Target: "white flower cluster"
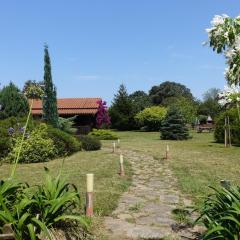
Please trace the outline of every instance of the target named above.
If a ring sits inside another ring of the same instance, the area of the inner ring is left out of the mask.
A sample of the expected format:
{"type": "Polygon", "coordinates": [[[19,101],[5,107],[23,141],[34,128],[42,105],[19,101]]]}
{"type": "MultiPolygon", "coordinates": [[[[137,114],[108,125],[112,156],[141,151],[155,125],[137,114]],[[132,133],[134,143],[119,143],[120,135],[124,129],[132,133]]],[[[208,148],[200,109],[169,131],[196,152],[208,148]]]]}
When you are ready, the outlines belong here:
{"type": "Polygon", "coordinates": [[[215,15],[212,21],[211,22],[212,27],[211,28],[207,28],[206,31],[210,36],[211,36],[213,33],[215,37],[218,36],[223,35],[225,34],[228,38],[228,33],[224,32],[223,26],[225,22],[225,19],[229,18],[229,16],[225,14],[221,15],[215,15]]]}
{"type": "Polygon", "coordinates": [[[230,85],[232,86],[226,86],[224,87],[224,91],[218,94],[218,99],[219,97],[218,103],[222,106],[231,105],[229,104],[235,103],[239,103],[240,101],[240,87],[235,85],[230,85]]]}
{"type": "Polygon", "coordinates": [[[209,36],[209,43],[211,47],[219,53],[224,53],[227,61],[228,66],[225,71],[225,76],[229,84],[236,84],[240,83],[240,15],[235,18],[230,18],[228,15],[224,14],[222,15],[215,15],[211,23],[211,28],[207,29],[206,30],[209,36]]]}

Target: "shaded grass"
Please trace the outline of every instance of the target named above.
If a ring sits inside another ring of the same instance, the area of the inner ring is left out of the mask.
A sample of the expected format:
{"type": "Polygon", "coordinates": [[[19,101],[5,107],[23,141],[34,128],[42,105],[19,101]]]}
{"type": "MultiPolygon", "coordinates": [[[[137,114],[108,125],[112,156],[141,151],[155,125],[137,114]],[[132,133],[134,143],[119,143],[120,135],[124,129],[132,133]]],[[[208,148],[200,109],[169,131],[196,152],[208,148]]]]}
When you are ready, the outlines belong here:
{"type": "Polygon", "coordinates": [[[170,160],[163,160],[168,161],[169,165],[178,179],[179,188],[193,199],[196,205],[202,204],[203,198],[211,191],[208,187],[209,185],[214,186],[219,186],[220,180],[225,179],[230,180],[232,183],[240,185],[240,147],[225,148],[223,144],[218,144],[214,142],[212,133],[198,133],[192,132],[193,138],[186,141],[172,141],[160,140],[160,134],[157,132],[152,132],[148,133],[144,132],[118,132],[118,134],[121,139],[121,147],[136,150],[145,154],[151,155],[155,159],[160,161],[165,155],[166,146],[169,145],[170,149],[170,160]]]}

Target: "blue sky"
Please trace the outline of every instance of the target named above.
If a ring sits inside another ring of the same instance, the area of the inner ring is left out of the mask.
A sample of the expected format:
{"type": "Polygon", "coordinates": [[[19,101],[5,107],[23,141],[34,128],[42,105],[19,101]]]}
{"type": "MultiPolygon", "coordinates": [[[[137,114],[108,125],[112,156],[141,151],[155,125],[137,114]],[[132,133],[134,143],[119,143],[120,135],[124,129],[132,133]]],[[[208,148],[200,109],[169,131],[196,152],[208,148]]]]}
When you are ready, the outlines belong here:
{"type": "Polygon", "coordinates": [[[167,80],[179,82],[190,88],[195,96],[200,98],[205,91],[212,87],[222,88],[225,83],[223,72],[225,67],[225,62],[223,57],[214,53],[210,48],[202,46],[202,42],[208,39],[205,31],[214,15],[225,13],[233,17],[240,13],[240,0],[180,0],[84,0],[53,0],[49,1],[45,0],[38,1],[24,0],[9,0],[0,2],[0,82],[2,86],[13,80],[20,88],[27,79],[43,80],[43,43],[48,42],[52,65],[53,79],[58,91],[58,97],[102,97],[110,103],[120,84],[124,83],[130,93],[136,90],[148,91],[151,87],[167,80]]]}

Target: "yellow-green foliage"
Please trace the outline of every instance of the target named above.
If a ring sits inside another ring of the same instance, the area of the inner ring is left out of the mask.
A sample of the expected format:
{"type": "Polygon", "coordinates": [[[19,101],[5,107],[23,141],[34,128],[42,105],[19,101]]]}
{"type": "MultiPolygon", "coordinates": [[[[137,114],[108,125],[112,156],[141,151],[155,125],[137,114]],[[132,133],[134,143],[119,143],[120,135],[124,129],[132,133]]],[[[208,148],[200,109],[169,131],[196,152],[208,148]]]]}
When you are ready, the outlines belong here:
{"type": "Polygon", "coordinates": [[[113,140],[118,139],[118,138],[117,134],[110,130],[106,129],[93,129],[92,132],[91,131],[88,135],[97,137],[98,139],[103,140],[113,140]]]}
{"type": "MultiPolygon", "coordinates": [[[[40,124],[36,129],[31,132],[29,136],[28,135],[23,143],[21,153],[19,158],[19,162],[29,163],[36,162],[44,162],[56,156],[56,151],[53,140],[48,137],[47,129],[47,125],[45,124],[40,124]]],[[[15,160],[17,152],[19,151],[19,149],[21,141],[21,137],[17,137],[16,143],[13,149],[7,157],[6,159],[11,162],[15,160]]]]}
{"type": "Polygon", "coordinates": [[[167,113],[167,109],[165,107],[155,106],[151,106],[153,107],[146,108],[142,111],[138,113],[135,117],[136,122],[138,123],[140,127],[145,127],[146,130],[151,131],[159,130],[161,125],[162,120],[164,119],[167,113]]]}

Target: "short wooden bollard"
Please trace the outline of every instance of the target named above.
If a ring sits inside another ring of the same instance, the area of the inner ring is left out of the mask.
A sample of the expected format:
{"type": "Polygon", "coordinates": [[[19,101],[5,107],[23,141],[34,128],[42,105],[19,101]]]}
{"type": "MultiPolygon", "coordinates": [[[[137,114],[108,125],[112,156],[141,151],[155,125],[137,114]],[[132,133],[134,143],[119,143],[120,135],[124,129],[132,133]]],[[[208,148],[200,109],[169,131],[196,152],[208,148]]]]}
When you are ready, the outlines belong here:
{"type": "Polygon", "coordinates": [[[169,145],[167,145],[166,150],[166,155],[165,159],[169,159],[169,145]]]}
{"type": "Polygon", "coordinates": [[[86,216],[90,216],[89,217],[93,216],[93,188],[94,178],[94,174],[86,174],[87,182],[86,200],[86,216]]]}
{"type": "Polygon", "coordinates": [[[123,159],[123,155],[121,153],[120,156],[120,171],[119,175],[121,176],[125,176],[124,165],[123,159]]]}
{"type": "Polygon", "coordinates": [[[15,238],[14,233],[10,224],[5,224],[7,225],[4,225],[2,230],[3,234],[0,234],[0,240],[15,240],[15,238]]]}
{"type": "Polygon", "coordinates": [[[113,142],[113,151],[111,152],[115,153],[116,149],[116,144],[117,143],[113,142]]]}
{"type": "Polygon", "coordinates": [[[221,186],[226,189],[229,189],[231,184],[230,185],[230,181],[226,180],[221,180],[220,183],[221,186]]]}

